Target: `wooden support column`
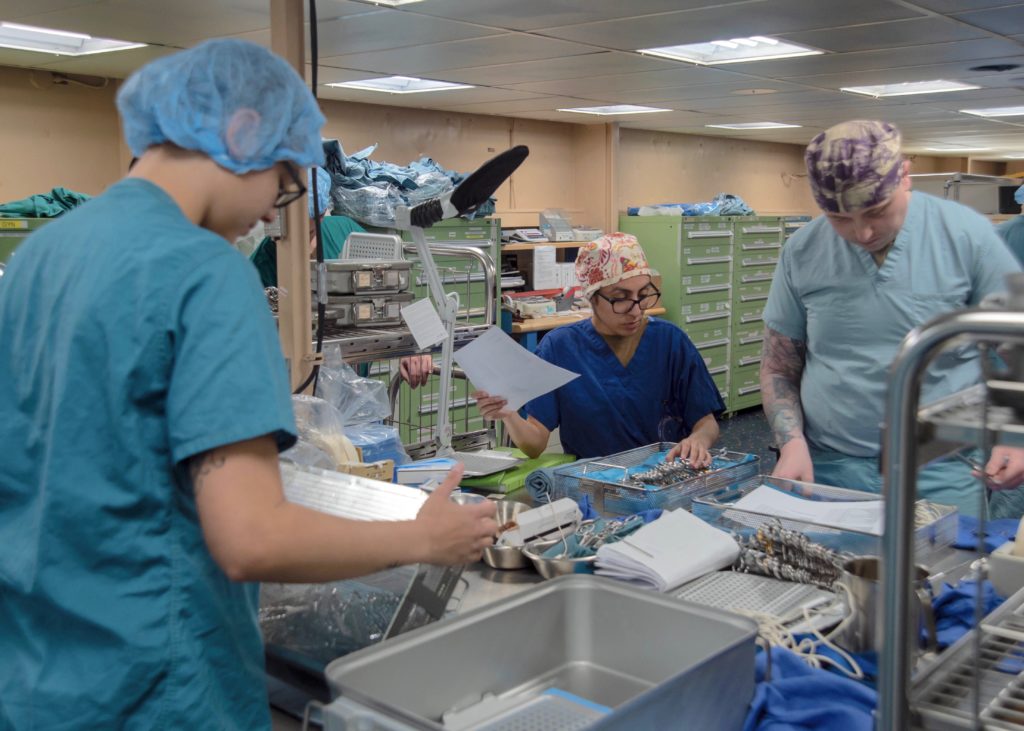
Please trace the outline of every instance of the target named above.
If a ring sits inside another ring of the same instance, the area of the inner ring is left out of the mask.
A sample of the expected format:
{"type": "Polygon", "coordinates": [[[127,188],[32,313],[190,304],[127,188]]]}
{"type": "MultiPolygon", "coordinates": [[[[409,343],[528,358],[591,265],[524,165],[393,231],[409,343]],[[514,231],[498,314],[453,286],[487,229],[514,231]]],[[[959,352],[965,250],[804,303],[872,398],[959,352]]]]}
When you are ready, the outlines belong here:
{"type": "MultiPolygon", "coordinates": [[[[285,218],[286,234],[277,244],[277,263],[279,296],[279,337],[288,368],[291,386],[293,391],[306,380],[312,370],[313,360],[308,211],[307,197],[303,196],[282,211],[285,218]]],[[[271,26],[271,48],[295,68],[301,77],[305,76],[304,17],[302,0],[270,0],[271,26]]],[[[303,169],[302,180],[307,179],[303,169]]]]}
{"type": "Polygon", "coordinates": [[[608,233],[618,231],[619,205],[619,149],[620,127],[618,123],[607,123],[605,127],[605,154],[606,178],[604,209],[606,217],[603,230],[608,233]]]}

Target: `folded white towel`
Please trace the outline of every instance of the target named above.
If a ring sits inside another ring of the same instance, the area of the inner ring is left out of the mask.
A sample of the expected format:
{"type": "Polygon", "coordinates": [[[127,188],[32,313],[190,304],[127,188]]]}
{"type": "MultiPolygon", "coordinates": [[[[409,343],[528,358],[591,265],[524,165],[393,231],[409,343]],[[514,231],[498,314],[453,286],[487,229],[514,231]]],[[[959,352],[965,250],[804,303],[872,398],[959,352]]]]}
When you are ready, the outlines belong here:
{"type": "Polygon", "coordinates": [[[644,526],[622,541],[601,546],[597,553],[596,574],[636,582],[663,592],[670,590],[705,574],[732,565],[739,553],[739,546],[730,535],[708,524],[684,510],[665,511],[660,518],[644,526]]]}

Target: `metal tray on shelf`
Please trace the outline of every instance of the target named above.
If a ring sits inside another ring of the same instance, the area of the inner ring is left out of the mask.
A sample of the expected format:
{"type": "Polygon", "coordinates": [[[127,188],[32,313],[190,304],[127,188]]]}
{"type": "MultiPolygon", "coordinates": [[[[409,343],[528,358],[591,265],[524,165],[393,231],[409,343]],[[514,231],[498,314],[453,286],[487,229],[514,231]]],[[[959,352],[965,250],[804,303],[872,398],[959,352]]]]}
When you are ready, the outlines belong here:
{"type": "MultiPolygon", "coordinates": [[[[406,292],[410,285],[411,262],[403,260],[385,261],[364,261],[330,260],[324,262],[326,271],[325,282],[326,289],[329,295],[358,295],[406,292]]],[[[316,263],[311,262],[311,283],[315,293],[318,289],[316,263]]]]}
{"type": "Polygon", "coordinates": [[[325,320],[341,326],[370,327],[401,324],[401,307],[414,301],[413,293],[359,295],[347,296],[328,296],[325,313],[325,320]]]}
{"type": "Polygon", "coordinates": [[[662,442],[636,448],[606,457],[576,462],[556,469],[552,493],[552,499],[568,497],[578,500],[585,495],[589,496],[592,507],[602,515],[628,515],[650,509],[688,509],[696,496],[721,488],[759,472],[759,459],[753,455],[723,450],[715,453],[715,459],[734,464],[700,473],[665,485],[641,485],[629,480],[628,475],[656,455],[671,449],[675,444],[671,442],[662,442]]]}
{"type": "MultiPolygon", "coordinates": [[[[763,484],[804,499],[834,502],[859,502],[880,500],[881,496],[874,493],[790,480],[764,475],[752,475],[714,492],[701,495],[693,501],[692,510],[697,517],[721,529],[741,533],[749,532],[772,520],[777,520],[776,516],[734,507],[737,501],[763,484]]],[[[955,507],[919,500],[917,522],[915,530],[915,554],[918,562],[922,563],[953,543],[956,537],[958,522],[958,511],[955,507]]],[[[811,540],[834,550],[859,555],[881,555],[881,536],[791,519],[781,519],[782,527],[807,534],[811,540]]]]}
{"type": "Polygon", "coordinates": [[[985,729],[1011,730],[1024,728],[1024,589],[1016,593],[983,620],[981,628],[974,628],[918,673],[910,690],[911,705],[917,715],[919,727],[932,731],[976,728],[974,694],[975,684],[980,685],[980,721],[985,729]],[[975,635],[981,631],[979,658],[974,659],[975,635]]]}

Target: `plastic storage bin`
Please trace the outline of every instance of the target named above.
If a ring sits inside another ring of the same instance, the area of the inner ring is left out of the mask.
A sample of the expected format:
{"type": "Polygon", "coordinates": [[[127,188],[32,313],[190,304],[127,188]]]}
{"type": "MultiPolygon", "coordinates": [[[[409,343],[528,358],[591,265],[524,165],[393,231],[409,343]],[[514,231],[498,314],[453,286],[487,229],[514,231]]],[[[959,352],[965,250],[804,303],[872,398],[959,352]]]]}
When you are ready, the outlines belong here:
{"type": "Polygon", "coordinates": [[[646,485],[642,487],[627,481],[624,472],[643,464],[657,454],[671,449],[676,444],[669,442],[660,442],[602,458],[578,462],[556,469],[551,499],[569,497],[578,500],[587,494],[593,508],[603,516],[628,515],[650,509],[689,509],[692,501],[695,497],[735,483],[759,473],[759,459],[754,455],[726,451],[720,453],[714,458],[734,465],[716,469],[663,486],[646,485]]]}

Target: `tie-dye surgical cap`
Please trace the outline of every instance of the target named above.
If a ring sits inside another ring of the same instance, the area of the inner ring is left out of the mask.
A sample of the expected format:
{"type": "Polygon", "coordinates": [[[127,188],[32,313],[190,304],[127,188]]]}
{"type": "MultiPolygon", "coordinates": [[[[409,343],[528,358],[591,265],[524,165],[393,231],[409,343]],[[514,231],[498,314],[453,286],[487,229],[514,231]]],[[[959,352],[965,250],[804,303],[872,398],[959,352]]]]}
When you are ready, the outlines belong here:
{"type": "Polygon", "coordinates": [[[805,156],[812,192],[820,208],[827,213],[846,213],[878,205],[895,192],[900,182],[902,169],[901,134],[897,127],[886,122],[869,120],[856,120],[838,124],[815,137],[807,147],[805,156]]]}

